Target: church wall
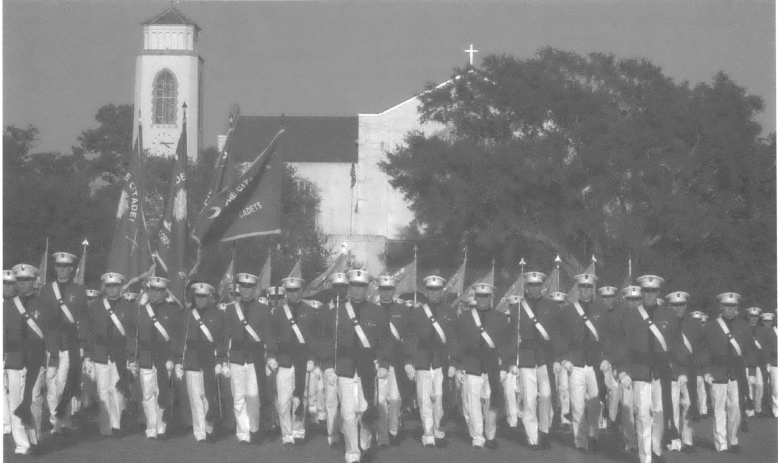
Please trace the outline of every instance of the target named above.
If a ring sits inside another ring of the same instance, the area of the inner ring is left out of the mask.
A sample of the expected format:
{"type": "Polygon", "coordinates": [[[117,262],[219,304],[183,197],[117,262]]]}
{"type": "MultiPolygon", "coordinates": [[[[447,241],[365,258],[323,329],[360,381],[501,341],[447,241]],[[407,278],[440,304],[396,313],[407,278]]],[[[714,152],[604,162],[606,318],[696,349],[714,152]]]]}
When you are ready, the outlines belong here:
{"type": "Polygon", "coordinates": [[[327,162],[300,162],[289,164],[297,168],[298,176],[314,183],[318,189],[319,194],[322,201],[316,217],[316,224],[323,230],[325,234],[346,235],[350,233],[350,222],[352,218],[356,219],[356,214],[352,213],[352,191],[350,187],[350,175],[351,163],[327,162]]]}

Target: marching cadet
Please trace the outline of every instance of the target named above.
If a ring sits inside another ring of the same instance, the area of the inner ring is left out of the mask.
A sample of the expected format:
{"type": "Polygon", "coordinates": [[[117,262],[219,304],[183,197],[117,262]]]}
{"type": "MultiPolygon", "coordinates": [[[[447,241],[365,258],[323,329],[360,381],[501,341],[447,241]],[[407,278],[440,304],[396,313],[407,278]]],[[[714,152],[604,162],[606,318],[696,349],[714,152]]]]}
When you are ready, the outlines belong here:
{"type": "Polygon", "coordinates": [[[693,440],[693,422],[699,421],[699,414],[697,393],[697,368],[699,362],[703,331],[697,322],[686,315],[689,294],[679,290],[668,295],[667,300],[671,309],[675,312],[681,323],[681,333],[682,343],[678,346],[677,355],[677,370],[675,374],[676,378],[672,383],[672,393],[673,419],[676,427],[680,433],[679,438],[671,441],[667,446],[668,450],[679,450],[685,453],[694,453],[693,440]]]}
{"type": "MultiPolygon", "coordinates": [[[[60,339],[52,313],[39,305],[34,290],[34,282],[39,272],[35,267],[25,264],[19,264],[13,267],[13,275],[16,280],[17,294],[4,300],[3,309],[3,335],[4,371],[8,381],[8,397],[9,409],[14,412],[10,417],[12,434],[15,445],[15,454],[27,455],[31,454],[31,445],[37,445],[41,434],[42,407],[43,399],[41,389],[45,379],[56,377],[58,367],[60,339]],[[50,358],[47,363],[47,352],[50,358]]],[[[11,293],[5,287],[12,279],[4,273],[4,295],[11,293]]]]}
{"type": "Polygon", "coordinates": [[[705,334],[708,356],[703,366],[704,378],[711,387],[715,425],[714,432],[714,444],[717,452],[740,453],[740,448],[737,434],[741,424],[741,410],[743,403],[748,397],[747,389],[748,385],[745,375],[746,368],[754,368],[755,364],[748,364],[752,347],[752,340],[748,324],[736,316],[741,295],[728,291],[717,296],[721,314],[706,326],[705,334]]]}
{"type": "Polygon", "coordinates": [[[172,395],[175,391],[171,385],[175,356],[174,347],[179,341],[180,331],[184,325],[183,314],[176,305],[166,300],[168,280],[161,277],[149,277],[147,280],[149,301],[139,307],[137,327],[132,325],[129,331],[129,346],[130,370],[136,375],[140,376],[143,409],[146,420],[146,437],[151,439],[166,438],[166,428],[171,416],[172,395]]]}
{"type": "Polygon", "coordinates": [[[308,388],[315,365],[314,359],[316,350],[312,345],[313,339],[312,330],[316,323],[317,313],[312,307],[301,301],[302,286],[305,280],[290,277],[281,280],[287,298],[271,310],[271,320],[272,340],[267,345],[267,366],[276,373],[277,409],[281,430],[283,446],[290,446],[305,440],[305,434],[308,388]]]}
{"type": "Polygon", "coordinates": [[[778,417],[778,363],[775,358],[778,357],[778,327],[775,326],[775,313],[766,312],[761,315],[760,319],[765,332],[766,342],[764,346],[766,357],[766,368],[769,377],[771,397],[770,406],[765,412],[767,415],[771,409],[773,418],[778,417]]]}
{"type": "MultiPolygon", "coordinates": [[[[312,425],[322,423],[326,430],[326,408],[325,391],[323,375],[320,368],[315,368],[310,377],[308,392],[308,401],[309,421],[312,425]]],[[[314,309],[316,312],[317,321],[319,316],[319,311],[324,305],[321,301],[313,299],[308,300],[303,301],[314,309]]],[[[318,340],[318,333],[314,333],[316,339],[318,340]]],[[[319,346],[312,346],[314,350],[319,346]]],[[[320,325],[317,325],[317,329],[320,329],[320,325]]]]}
{"type": "MultiPolygon", "coordinates": [[[[445,432],[439,427],[443,416],[443,375],[454,376],[456,369],[450,363],[449,340],[453,339],[457,316],[456,311],[442,301],[445,279],[435,274],[422,279],[426,290],[427,303],[413,309],[410,316],[407,338],[404,344],[405,362],[405,371],[410,381],[416,380],[416,392],[417,400],[420,404],[420,415],[423,429],[422,444],[426,447],[436,447],[436,439],[445,439],[445,432]]],[[[440,446],[446,446],[445,441],[440,441],[440,446]]]]}
{"type": "Polygon", "coordinates": [[[394,348],[387,378],[379,381],[379,410],[380,416],[377,437],[379,448],[399,445],[399,439],[400,415],[404,398],[409,393],[412,385],[403,371],[404,364],[403,343],[406,335],[409,317],[409,312],[407,308],[393,299],[396,284],[395,279],[390,276],[382,276],[377,279],[380,304],[389,317],[390,331],[394,339],[394,348]]]}
{"type": "Polygon", "coordinates": [[[337,307],[334,314],[326,319],[321,331],[320,360],[326,381],[332,384],[337,382],[341,406],[342,425],[345,442],[345,458],[347,463],[359,461],[362,455],[360,448],[366,452],[366,459],[370,454],[373,428],[378,418],[376,388],[378,381],[386,379],[394,346],[390,331],[388,314],[378,306],[366,300],[367,289],[372,277],[364,270],[350,270],[347,275],[349,286],[349,300],[337,307]]]}
{"type": "Polygon", "coordinates": [[[569,373],[570,398],[572,409],[572,424],[575,444],[578,449],[586,453],[597,452],[598,420],[601,412],[600,391],[603,386],[598,376],[611,373],[611,346],[612,336],[608,311],[602,302],[594,299],[594,287],[597,277],[590,274],[581,274],[574,277],[580,294],[580,300],[567,305],[562,310],[560,325],[561,336],[560,351],[561,367],[569,373]]]}
{"type": "Polygon", "coordinates": [[[82,365],[81,352],[86,341],[89,321],[87,317],[88,308],[85,290],[81,285],[75,283],[72,279],[76,256],[65,252],[54,252],[56,279],[41,288],[39,302],[45,310],[49,310],[58,327],[62,339],[59,351],[59,366],[57,378],[47,379],[47,401],[51,415],[50,420],[53,427],[52,434],[56,435],[62,433],[64,429],[74,429],[71,419],[71,398],[79,388],[82,365]]]}
{"type": "MultiPolygon", "coordinates": [[[[697,394],[698,398],[698,409],[700,414],[700,418],[708,418],[708,386],[704,379],[704,378],[699,369],[703,356],[698,356],[697,394]]],[[[698,323],[700,330],[704,333],[705,322],[708,316],[703,312],[698,310],[691,313],[690,317],[698,323]]]]}
{"type": "Polygon", "coordinates": [[[270,322],[270,308],[254,298],[259,278],[249,273],[240,273],[234,276],[238,284],[239,299],[227,305],[225,310],[224,333],[222,337],[223,349],[226,354],[226,361],[222,368],[222,374],[231,379],[234,412],[236,424],[236,433],[239,443],[246,444],[258,441],[258,437],[252,438],[252,434],[256,436],[260,428],[261,395],[264,391],[267,377],[265,354],[265,343],[268,337],[270,322]]]}
{"type": "Polygon", "coordinates": [[[660,287],[664,280],[660,277],[652,275],[643,275],[636,280],[641,286],[642,303],[636,309],[625,312],[620,328],[622,356],[618,368],[620,382],[625,389],[632,389],[639,459],[641,463],[663,462],[662,447],[666,424],[668,437],[673,438],[677,431],[672,421],[671,370],[670,360],[677,350],[677,344],[680,340],[680,323],[676,314],[666,306],[659,305],[657,301],[660,287]]]}
{"type": "Polygon", "coordinates": [[[491,307],[494,286],[484,283],[478,283],[473,286],[477,307],[464,312],[456,321],[456,333],[452,341],[452,362],[456,369],[456,378],[462,385],[462,395],[464,415],[472,442],[472,446],[477,449],[497,449],[496,439],[497,415],[503,394],[501,383],[506,381],[509,366],[516,369],[511,327],[507,315],[496,310],[491,307]]]}
{"type": "Polygon", "coordinates": [[[534,450],[550,448],[549,432],[553,414],[553,404],[556,398],[554,391],[556,382],[554,370],[560,371],[561,367],[557,361],[556,355],[559,339],[558,331],[560,312],[558,303],[542,297],[541,290],[547,275],[540,272],[527,272],[523,275],[525,282],[525,295],[516,306],[510,307],[511,312],[511,324],[514,331],[518,329],[518,358],[512,358],[510,362],[510,373],[519,376],[523,410],[522,420],[529,446],[534,450]]]}
{"type": "MultiPolygon", "coordinates": [[[[624,382],[619,381],[619,400],[621,407],[621,432],[625,446],[625,451],[634,452],[638,452],[638,445],[635,422],[635,406],[633,390],[631,383],[628,387],[624,382]]],[[[641,287],[630,285],[621,290],[625,303],[625,310],[620,314],[617,328],[617,338],[625,319],[632,312],[636,312],[642,301],[642,296],[641,287]]],[[[617,377],[619,379],[621,370],[616,369],[621,367],[614,366],[614,370],[618,372],[617,377]]],[[[623,347],[622,343],[618,347],[623,347]]],[[[625,353],[622,355],[629,355],[625,353]]]]}
{"type": "Polygon", "coordinates": [[[187,316],[183,339],[176,345],[175,360],[175,373],[178,380],[185,379],[192,419],[193,431],[196,442],[207,442],[213,434],[216,414],[222,415],[218,379],[222,373],[226,347],[222,340],[225,314],[214,306],[212,295],[215,289],[207,283],[199,282],[192,285],[194,303],[187,316]]]}
{"type": "MultiPolygon", "coordinates": [[[[11,434],[11,412],[8,400],[8,378],[4,369],[3,378],[3,434],[6,435],[11,434]]],[[[13,298],[17,294],[16,287],[16,279],[12,270],[3,270],[3,300],[5,301],[13,298]]]]}
{"type": "MultiPolygon", "coordinates": [[[[557,393],[557,403],[552,404],[556,411],[552,413],[552,417],[559,415],[559,421],[552,420],[552,425],[556,424],[563,432],[572,432],[572,424],[570,420],[572,417],[570,409],[571,405],[569,391],[569,372],[562,368],[558,358],[553,367],[553,371],[555,378],[555,385],[557,393]]],[[[561,318],[561,313],[567,301],[567,294],[558,291],[548,294],[548,299],[555,302],[561,318]]],[[[564,344],[561,331],[558,328],[557,333],[560,346],[564,344]]],[[[557,358],[561,353],[557,352],[557,358]]],[[[518,415],[521,416],[521,408],[518,415]]]]}
{"type": "MultiPolygon", "coordinates": [[[[600,423],[600,429],[604,429],[608,428],[615,429],[615,422],[619,407],[619,387],[617,377],[617,372],[613,368],[609,374],[604,374],[604,383],[607,389],[607,407],[604,407],[600,423]]],[[[601,300],[608,310],[611,326],[611,332],[615,333],[620,321],[621,310],[616,307],[615,301],[618,288],[611,286],[604,286],[597,289],[598,297],[601,300]]]]}
{"type": "MultiPolygon", "coordinates": [[[[74,397],[71,404],[73,414],[79,413],[83,413],[93,407],[99,408],[99,396],[94,367],[89,369],[82,367],[82,392],[81,397],[74,397]]],[[[93,314],[93,305],[100,302],[100,291],[93,289],[86,289],[85,292],[87,297],[88,313],[93,314]]]]}
{"type": "MultiPolygon", "coordinates": [[[[342,431],[342,422],[340,414],[337,380],[329,381],[324,377],[324,386],[326,410],[326,424],[328,440],[328,444],[332,447],[338,446],[341,442],[340,435],[342,431]]],[[[324,309],[318,312],[318,321],[321,329],[329,323],[330,319],[335,319],[338,308],[346,303],[349,286],[348,280],[345,273],[334,273],[330,278],[332,296],[330,301],[326,305],[324,309]]],[[[322,332],[318,332],[318,336],[326,343],[330,343],[334,340],[322,338],[322,332]]]]}
{"type": "Polygon", "coordinates": [[[118,437],[121,429],[121,415],[130,396],[130,373],[127,367],[127,350],[129,342],[128,329],[134,321],[137,314],[134,305],[120,297],[121,287],[125,277],[121,274],[110,272],[100,276],[104,286],[105,297],[99,301],[95,301],[90,307],[92,324],[85,353],[84,364],[88,371],[93,371],[96,379],[99,399],[99,424],[101,435],[118,437]]]}
{"type": "Polygon", "coordinates": [[[751,307],[746,310],[747,321],[750,327],[753,346],[751,353],[752,357],[751,362],[757,366],[753,370],[749,369],[748,375],[749,387],[749,393],[754,406],[746,411],[747,417],[762,416],[762,403],[764,396],[764,382],[767,376],[763,369],[765,365],[765,354],[763,344],[765,341],[763,328],[759,323],[762,310],[757,307],[751,307]]]}

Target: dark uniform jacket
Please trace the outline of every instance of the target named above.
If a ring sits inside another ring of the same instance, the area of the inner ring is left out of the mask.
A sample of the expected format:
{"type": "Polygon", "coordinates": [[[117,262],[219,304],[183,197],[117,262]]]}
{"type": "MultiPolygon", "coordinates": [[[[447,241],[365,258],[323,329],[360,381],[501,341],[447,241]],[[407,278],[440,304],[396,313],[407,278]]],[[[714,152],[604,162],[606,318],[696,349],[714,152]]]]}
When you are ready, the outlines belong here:
{"type": "Polygon", "coordinates": [[[708,354],[703,362],[703,372],[711,374],[715,383],[725,383],[731,380],[737,380],[741,369],[744,373],[746,368],[755,368],[757,364],[751,363],[755,358],[751,352],[753,348],[753,338],[748,323],[736,317],[729,319],[720,317],[712,318],[706,323],[704,336],[708,354]],[[730,333],[739,345],[742,355],[738,356],[734,347],[720,326],[719,319],[723,319],[730,333]]]}
{"type": "Polygon", "coordinates": [[[131,324],[132,329],[128,332],[129,338],[129,362],[136,361],[139,368],[150,369],[156,365],[158,369],[164,368],[167,361],[175,361],[175,355],[174,348],[180,340],[179,336],[183,336],[183,330],[185,326],[185,320],[183,312],[175,305],[166,301],[156,303],[147,303],[152,307],[155,318],[159,321],[166,331],[170,339],[167,342],[149,316],[146,304],[140,307],[137,325],[131,324]],[[137,348],[135,340],[137,335],[137,348]]]}
{"type": "Polygon", "coordinates": [[[675,312],[668,307],[659,305],[653,308],[645,308],[649,317],[659,329],[665,340],[668,349],[666,353],[650,329],[647,321],[644,321],[637,308],[624,313],[622,319],[616,358],[618,370],[626,372],[633,381],[649,381],[654,378],[659,379],[659,371],[675,361],[677,366],[677,353],[680,352],[678,343],[682,343],[681,337],[680,322],[675,312]]]}
{"type": "Polygon", "coordinates": [[[272,342],[267,344],[267,357],[276,359],[280,367],[290,368],[296,363],[315,360],[318,340],[314,333],[317,326],[317,310],[302,301],[295,304],[287,304],[294,322],[301,332],[304,343],[300,343],[284,308],[284,303],[272,309],[270,318],[271,322],[272,342]]]}
{"type": "Polygon", "coordinates": [[[561,332],[559,357],[560,361],[569,360],[575,367],[592,366],[598,369],[602,360],[608,360],[612,362],[612,350],[613,334],[611,328],[611,317],[608,310],[601,301],[593,300],[588,302],[578,301],[584,312],[596,329],[599,340],[592,333],[572,303],[561,308],[560,325],[561,332]]]}
{"type": "Polygon", "coordinates": [[[137,318],[137,305],[125,300],[121,297],[114,300],[102,298],[96,300],[90,305],[91,317],[91,327],[85,351],[85,358],[90,358],[95,363],[106,364],[110,361],[116,361],[115,357],[121,351],[122,356],[126,358],[126,353],[130,340],[134,343],[135,339],[129,335],[129,331],[137,318]],[[109,303],[112,310],[122,325],[125,331],[125,335],[122,334],[112,319],[104,304],[105,299],[109,303]]]}
{"type": "Polygon", "coordinates": [[[446,343],[443,342],[431,321],[427,316],[422,306],[416,307],[411,310],[407,335],[404,345],[405,363],[413,366],[418,370],[426,370],[438,368],[448,368],[450,361],[449,345],[455,334],[457,318],[456,310],[443,303],[432,304],[427,302],[433,316],[442,329],[446,338],[446,343]]]}
{"type": "Polygon", "coordinates": [[[33,293],[27,296],[16,296],[3,300],[3,339],[4,369],[20,370],[31,364],[46,366],[46,351],[51,354],[48,366],[59,366],[59,354],[60,338],[50,311],[46,310],[37,303],[36,297],[33,293]],[[18,297],[24,307],[26,312],[36,323],[44,335],[44,339],[40,339],[36,333],[29,326],[26,320],[19,312],[14,301],[15,297],[18,297]]]}
{"type": "Polygon", "coordinates": [[[394,331],[390,328],[390,332],[394,341],[395,348],[391,357],[391,362],[395,369],[402,368],[405,359],[403,350],[404,342],[407,337],[407,333],[410,316],[410,308],[393,301],[388,303],[380,302],[380,306],[386,311],[389,316],[389,320],[392,326],[394,326],[394,331]],[[398,340],[395,332],[400,336],[398,340]]]}
{"type": "Polygon", "coordinates": [[[337,309],[320,311],[319,323],[321,323],[321,329],[315,329],[321,336],[319,354],[319,359],[322,369],[334,368],[337,375],[344,377],[354,377],[358,364],[367,361],[378,360],[380,367],[388,369],[394,347],[393,338],[390,332],[388,314],[379,306],[365,300],[360,303],[351,303],[356,317],[366,336],[371,347],[368,349],[364,348],[348,315],[346,303],[342,303],[337,309]]]}
{"type": "Polygon", "coordinates": [[[766,363],[774,367],[778,366],[777,364],[778,350],[778,329],[774,326],[764,329],[764,336],[765,342],[763,345],[766,355],[766,363]]]}
{"type": "Polygon", "coordinates": [[[684,341],[683,336],[680,340],[676,353],[676,360],[673,365],[677,367],[673,372],[673,379],[676,380],[679,375],[688,375],[689,371],[688,367],[693,363],[698,372],[701,365],[701,360],[704,355],[705,344],[703,341],[703,331],[702,327],[698,321],[687,316],[680,320],[680,327],[682,336],[685,335],[692,348],[692,352],[690,352],[684,341]]]}
{"type": "Polygon", "coordinates": [[[62,299],[74,319],[72,324],[62,309],[53,291],[53,282],[47,284],[41,288],[38,298],[42,306],[49,311],[56,324],[61,336],[61,344],[59,350],[64,351],[75,346],[84,348],[89,337],[88,332],[90,323],[87,297],[84,286],[74,283],[72,279],[65,283],[57,282],[62,299]]]}
{"type": "Polygon", "coordinates": [[[247,363],[258,363],[265,365],[265,347],[271,332],[271,326],[270,311],[269,307],[254,300],[248,301],[240,300],[227,305],[225,312],[225,318],[223,326],[224,333],[222,337],[223,350],[226,354],[228,362],[243,365],[247,363]],[[256,342],[246,330],[237,315],[236,304],[240,305],[245,323],[255,331],[260,340],[256,342]]]}
{"type": "Polygon", "coordinates": [[[210,304],[206,310],[198,310],[201,323],[208,329],[213,341],[209,341],[199,322],[195,320],[192,309],[188,310],[186,314],[187,318],[182,337],[175,347],[175,363],[183,365],[184,370],[193,371],[199,371],[206,368],[210,369],[217,363],[222,364],[226,357],[225,344],[222,339],[224,333],[225,313],[210,304]]]}
{"type": "MultiPolygon", "coordinates": [[[[768,354],[766,350],[768,341],[768,332],[766,328],[760,325],[750,328],[753,339],[752,359],[750,359],[748,363],[752,365],[756,365],[758,367],[767,363],[766,361],[768,354]]],[[[748,375],[753,376],[757,373],[749,367],[748,375]]]]}
{"type": "MultiPolygon", "coordinates": [[[[533,368],[557,361],[557,352],[560,347],[560,341],[559,328],[561,312],[558,303],[542,297],[535,299],[527,297],[526,301],[533,313],[535,318],[542,326],[549,336],[550,340],[546,341],[537,328],[535,323],[527,314],[521,304],[511,304],[508,309],[513,334],[511,342],[515,345],[519,339],[515,335],[518,327],[520,340],[518,347],[518,367],[523,368],[533,368]]],[[[517,365],[515,356],[511,359],[510,364],[517,365]]]]}
{"type": "Polygon", "coordinates": [[[466,310],[461,313],[456,325],[456,335],[452,340],[451,347],[452,365],[459,370],[462,370],[468,374],[477,376],[494,371],[494,367],[507,371],[510,365],[515,363],[516,349],[507,315],[492,308],[483,311],[475,309],[466,310]],[[496,347],[490,348],[477,325],[473,316],[473,310],[478,315],[481,326],[491,339],[496,347]]]}

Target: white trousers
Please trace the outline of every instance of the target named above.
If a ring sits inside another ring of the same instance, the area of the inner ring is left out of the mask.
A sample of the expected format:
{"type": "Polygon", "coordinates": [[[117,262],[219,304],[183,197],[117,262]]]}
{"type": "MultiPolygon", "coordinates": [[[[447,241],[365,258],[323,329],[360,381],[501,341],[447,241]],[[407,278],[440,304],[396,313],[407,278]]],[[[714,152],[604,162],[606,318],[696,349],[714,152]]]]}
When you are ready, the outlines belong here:
{"type": "Polygon", "coordinates": [[[116,384],[119,379],[118,371],[114,362],[110,361],[106,364],[94,363],[94,372],[97,383],[99,402],[99,424],[101,434],[107,436],[111,435],[113,429],[120,429],[120,425],[121,413],[125,407],[126,399],[116,388],[116,384]]]}
{"type": "Polygon", "coordinates": [[[520,385],[519,375],[514,375],[509,372],[506,380],[503,386],[505,398],[505,407],[506,421],[510,427],[516,427],[519,419],[523,417],[523,412],[520,407],[522,400],[522,391],[520,385]]]}
{"type": "Polygon", "coordinates": [[[625,446],[625,450],[638,449],[635,420],[634,387],[626,388],[619,382],[620,401],[621,407],[621,423],[622,434],[624,438],[625,446]]]}
{"type": "Polygon", "coordinates": [[[370,448],[372,440],[372,430],[366,427],[361,420],[362,414],[367,408],[368,403],[365,399],[361,380],[357,374],[352,378],[338,377],[338,393],[340,400],[343,432],[345,441],[345,458],[347,463],[358,462],[361,456],[360,448],[366,450],[370,448]]]}
{"type": "Polygon", "coordinates": [[[701,374],[697,376],[698,400],[699,411],[701,415],[706,415],[708,412],[708,405],[707,382],[706,384],[703,377],[701,374]]]}
{"type": "Polygon", "coordinates": [[[42,410],[43,400],[42,389],[45,379],[45,368],[41,368],[36,376],[33,376],[35,383],[32,394],[31,412],[36,427],[32,428],[27,427],[22,424],[21,419],[11,413],[22,403],[25,385],[28,377],[26,368],[21,370],[5,370],[8,380],[8,403],[10,411],[11,433],[14,440],[16,454],[28,454],[31,445],[37,445],[41,430],[42,410]]]}
{"type": "Polygon", "coordinates": [[[691,402],[685,375],[679,375],[679,381],[673,381],[671,389],[673,412],[673,421],[680,434],[680,439],[674,439],[668,445],[668,450],[680,451],[683,445],[691,446],[693,442],[693,430],[691,422],[688,416],[688,413],[691,402]],[[683,386],[679,386],[682,382],[683,386]]]}
{"type": "Polygon", "coordinates": [[[206,422],[206,415],[209,410],[209,404],[205,394],[204,385],[204,379],[202,371],[185,371],[185,377],[192,418],[193,432],[194,436],[197,441],[201,441],[205,440],[208,434],[213,433],[213,422],[206,422]]]}
{"type": "Polygon", "coordinates": [[[82,391],[80,395],[71,398],[71,410],[72,414],[79,413],[82,409],[90,407],[94,403],[99,401],[99,394],[96,376],[96,370],[93,368],[89,373],[82,373],[82,379],[81,383],[82,387],[82,391]]]}
{"type": "Polygon", "coordinates": [[[417,401],[419,401],[420,414],[423,430],[422,445],[435,444],[435,439],[445,438],[445,432],[440,429],[440,423],[443,416],[443,372],[441,368],[426,370],[416,370],[416,385],[417,401]]]}
{"type": "Polygon", "coordinates": [[[608,405],[608,409],[603,411],[602,419],[600,425],[600,429],[603,429],[607,427],[607,422],[606,418],[614,422],[616,419],[619,407],[620,393],[618,381],[611,370],[604,373],[604,382],[607,389],[608,405]]]}
{"type": "Polygon", "coordinates": [[[3,406],[3,434],[11,434],[11,412],[9,402],[9,396],[8,375],[6,370],[4,368],[3,373],[3,394],[2,398],[3,406]]]}
{"type": "MultiPolygon", "coordinates": [[[[158,404],[159,388],[157,380],[157,368],[154,366],[150,369],[141,368],[139,373],[141,382],[142,398],[143,408],[146,419],[146,429],[145,433],[148,438],[155,437],[166,432],[166,424],[163,420],[163,408],[158,404]]],[[[171,388],[170,394],[176,394],[175,388],[171,388]]]]}
{"type": "MultiPolygon", "coordinates": [[[[55,411],[57,406],[62,396],[64,390],[70,363],[69,351],[59,351],[59,366],[56,374],[52,379],[46,378],[46,383],[47,389],[46,396],[50,414],[50,422],[53,427],[52,432],[60,432],[63,427],[72,427],[71,420],[71,406],[68,402],[64,416],[61,418],[56,418],[55,411]]],[[[50,356],[47,352],[47,361],[50,356]]]]}
{"type": "Polygon", "coordinates": [[[311,413],[316,417],[317,421],[326,421],[327,415],[326,400],[325,385],[325,381],[322,374],[321,373],[311,376],[312,383],[310,387],[315,395],[315,400],[312,404],[316,406],[310,408],[311,413]]]}
{"type": "Polygon", "coordinates": [[[726,450],[733,445],[738,445],[738,439],[737,435],[741,420],[740,410],[738,385],[737,381],[731,380],[727,384],[713,383],[711,391],[713,401],[715,426],[714,433],[714,440],[716,451],[720,452],[726,450]]]}
{"type": "Polygon", "coordinates": [[[773,416],[778,417],[778,366],[770,366],[768,369],[769,372],[771,385],[772,407],[773,416]]]}
{"type": "Polygon", "coordinates": [[[755,384],[750,385],[750,397],[753,402],[753,410],[747,410],[747,416],[754,416],[754,412],[758,414],[762,412],[762,402],[764,395],[764,379],[760,368],[756,368],[755,379],[755,384]]]}
{"type": "Polygon", "coordinates": [[[641,463],[651,463],[653,452],[660,456],[662,455],[662,448],[661,443],[664,432],[662,398],[662,391],[659,379],[655,379],[650,382],[638,381],[632,382],[635,416],[636,414],[636,431],[638,443],[638,454],[641,463]]]}
{"type": "Polygon", "coordinates": [[[519,378],[523,407],[522,421],[524,426],[529,444],[538,445],[538,431],[548,434],[553,415],[553,409],[551,401],[551,387],[547,367],[545,365],[532,368],[520,368],[519,378]]]}
{"type": "Polygon", "coordinates": [[[570,398],[572,409],[572,424],[575,444],[577,448],[588,449],[588,437],[597,438],[599,429],[598,422],[601,411],[601,405],[599,397],[599,390],[593,366],[574,367],[569,379],[570,393],[570,398]]]}
{"type": "Polygon", "coordinates": [[[479,376],[466,374],[462,391],[462,396],[464,416],[472,441],[472,446],[483,446],[486,440],[493,440],[496,436],[496,432],[497,410],[491,408],[490,403],[491,389],[487,373],[479,376]]]}
{"type": "Polygon", "coordinates": [[[396,377],[396,373],[394,367],[390,366],[388,372],[387,378],[378,380],[378,401],[379,417],[377,439],[379,445],[385,444],[389,445],[389,435],[397,436],[399,428],[399,420],[402,403],[396,377]]]}
{"type": "Polygon", "coordinates": [[[339,387],[337,379],[334,384],[330,384],[326,379],[323,380],[324,385],[326,416],[326,422],[328,437],[328,443],[332,444],[340,441],[340,434],[342,431],[342,419],[341,415],[339,393],[338,389],[339,387]]]}
{"type": "Polygon", "coordinates": [[[556,376],[556,380],[558,395],[559,406],[561,412],[560,423],[569,425],[570,421],[567,417],[570,413],[571,402],[569,390],[570,373],[566,369],[562,369],[561,373],[556,376]]]}
{"type": "MultiPolygon", "coordinates": [[[[276,376],[277,401],[276,405],[280,424],[282,438],[282,442],[287,443],[294,443],[294,439],[304,439],[305,435],[305,424],[302,419],[297,416],[295,412],[299,404],[300,399],[293,396],[295,385],[295,378],[296,372],[294,367],[289,368],[279,367],[276,376]]],[[[303,392],[303,400],[307,401],[307,393],[303,392]]],[[[305,370],[298,374],[306,375],[305,370]]],[[[307,402],[302,406],[307,407],[307,402]]]]}
{"type": "Polygon", "coordinates": [[[246,442],[250,442],[250,432],[259,432],[260,412],[260,402],[257,378],[253,362],[242,365],[230,363],[231,383],[231,391],[232,389],[234,411],[236,422],[236,434],[239,441],[246,442]]]}

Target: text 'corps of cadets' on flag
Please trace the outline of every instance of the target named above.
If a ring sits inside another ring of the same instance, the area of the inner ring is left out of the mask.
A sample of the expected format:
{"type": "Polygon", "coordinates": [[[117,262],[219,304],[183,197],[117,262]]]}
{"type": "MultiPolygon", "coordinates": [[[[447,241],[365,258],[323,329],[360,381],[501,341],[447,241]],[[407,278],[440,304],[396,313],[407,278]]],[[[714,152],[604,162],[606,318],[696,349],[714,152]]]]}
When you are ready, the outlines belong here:
{"type": "Polygon", "coordinates": [[[115,225],[106,270],[112,272],[120,273],[126,277],[123,288],[137,293],[141,281],[150,274],[153,264],[152,253],[147,228],[144,210],[145,184],[142,174],[142,169],[144,153],[142,142],[142,130],[139,118],[137,138],[134,143],[128,170],[125,175],[123,188],[118,204],[115,225]]]}

